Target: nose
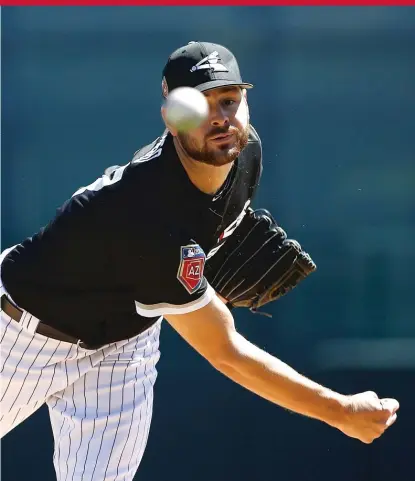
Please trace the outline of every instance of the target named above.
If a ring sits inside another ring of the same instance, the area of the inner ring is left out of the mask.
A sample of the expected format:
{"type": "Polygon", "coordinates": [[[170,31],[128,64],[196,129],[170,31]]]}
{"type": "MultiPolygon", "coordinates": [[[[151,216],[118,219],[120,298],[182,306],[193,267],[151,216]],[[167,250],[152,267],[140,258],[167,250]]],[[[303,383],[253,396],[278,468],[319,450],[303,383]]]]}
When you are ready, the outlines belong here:
{"type": "Polygon", "coordinates": [[[226,112],[225,109],[223,109],[221,105],[217,105],[216,107],[211,110],[211,125],[216,127],[220,127],[229,125],[229,117],[226,112]]]}

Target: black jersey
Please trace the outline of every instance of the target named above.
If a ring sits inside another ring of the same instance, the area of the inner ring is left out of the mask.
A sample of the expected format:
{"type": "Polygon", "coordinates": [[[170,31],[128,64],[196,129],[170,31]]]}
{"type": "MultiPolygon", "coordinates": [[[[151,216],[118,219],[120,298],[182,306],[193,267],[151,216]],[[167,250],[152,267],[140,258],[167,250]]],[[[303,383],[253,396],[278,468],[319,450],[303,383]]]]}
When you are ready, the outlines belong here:
{"type": "Polygon", "coordinates": [[[58,210],[54,219],[37,233],[12,249],[2,262],[1,275],[4,286],[15,303],[49,325],[89,343],[106,343],[131,337],[143,331],[164,314],[191,312],[206,305],[214,294],[203,275],[206,259],[213,255],[240,222],[254,194],[261,175],[261,142],[255,130],[251,128],[248,144],[237,159],[220,191],[214,196],[203,193],[192,184],[178,158],[171,135],[166,131],[151,144],[137,151],[132,161],[99,178],[89,186],[80,189],[58,210]]]}

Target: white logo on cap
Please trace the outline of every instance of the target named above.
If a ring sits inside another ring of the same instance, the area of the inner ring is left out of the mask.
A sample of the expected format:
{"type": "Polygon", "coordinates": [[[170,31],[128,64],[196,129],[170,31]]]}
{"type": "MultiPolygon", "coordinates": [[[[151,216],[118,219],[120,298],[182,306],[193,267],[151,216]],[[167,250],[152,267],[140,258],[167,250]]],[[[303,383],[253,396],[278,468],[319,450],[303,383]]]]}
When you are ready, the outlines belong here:
{"type": "Polygon", "coordinates": [[[223,65],[219,63],[219,54],[216,50],[209,55],[200,61],[190,69],[190,72],[193,72],[204,69],[210,69],[214,71],[219,71],[228,72],[228,69],[223,65]]]}

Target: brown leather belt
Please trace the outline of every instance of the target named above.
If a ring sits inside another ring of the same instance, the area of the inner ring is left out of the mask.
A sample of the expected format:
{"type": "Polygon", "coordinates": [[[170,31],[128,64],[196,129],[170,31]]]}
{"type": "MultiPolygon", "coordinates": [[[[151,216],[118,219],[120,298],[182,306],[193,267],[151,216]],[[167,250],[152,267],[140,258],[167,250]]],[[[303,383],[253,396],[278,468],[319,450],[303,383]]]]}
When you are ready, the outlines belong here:
{"type": "MultiPolygon", "coordinates": [[[[47,337],[60,341],[66,342],[74,344],[79,344],[79,346],[87,348],[86,345],[74,337],[66,334],[40,321],[35,332],[47,337]]],[[[23,313],[23,311],[16,306],[4,295],[1,298],[1,309],[11,318],[16,322],[20,323],[23,313]]]]}

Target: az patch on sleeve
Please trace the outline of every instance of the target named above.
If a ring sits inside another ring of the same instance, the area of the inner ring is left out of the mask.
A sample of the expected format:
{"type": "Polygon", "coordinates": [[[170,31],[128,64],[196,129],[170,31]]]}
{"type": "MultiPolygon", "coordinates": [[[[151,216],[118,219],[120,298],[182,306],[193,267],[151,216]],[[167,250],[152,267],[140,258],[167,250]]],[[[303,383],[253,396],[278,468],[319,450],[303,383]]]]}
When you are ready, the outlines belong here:
{"type": "Polygon", "coordinates": [[[182,246],[180,250],[181,257],[177,277],[178,279],[190,294],[193,294],[200,286],[202,282],[206,257],[202,248],[196,244],[191,244],[186,246],[182,246]]]}

